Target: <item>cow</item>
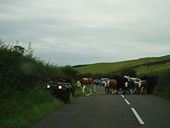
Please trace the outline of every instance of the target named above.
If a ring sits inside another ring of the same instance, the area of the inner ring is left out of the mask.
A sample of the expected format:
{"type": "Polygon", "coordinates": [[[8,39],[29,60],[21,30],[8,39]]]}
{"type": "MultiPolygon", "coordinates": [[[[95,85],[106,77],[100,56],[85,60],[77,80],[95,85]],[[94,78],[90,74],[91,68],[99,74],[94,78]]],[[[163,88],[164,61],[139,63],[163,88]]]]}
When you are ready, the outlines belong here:
{"type": "Polygon", "coordinates": [[[80,81],[82,87],[82,91],[84,94],[86,86],[89,86],[89,93],[92,94],[91,86],[93,86],[93,90],[96,94],[95,84],[94,86],[93,79],[91,78],[82,78],[80,81]]]}
{"type": "Polygon", "coordinates": [[[141,80],[141,85],[140,94],[147,94],[148,82],[147,80],[141,80]]]}
{"type": "Polygon", "coordinates": [[[129,83],[128,83],[131,88],[133,93],[134,93],[140,94],[145,93],[146,95],[148,86],[148,81],[146,80],[142,80],[138,78],[128,77],[130,76],[123,76],[128,79],[129,83]]]}
{"type": "Polygon", "coordinates": [[[105,87],[105,91],[107,94],[114,93],[114,92],[116,89],[117,85],[117,81],[114,79],[110,79],[112,80],[108,80],[106,86],[105,87]]]}
{"type": "Polygon", "coordinates": [[[76,85],[78,86],[76,87],[81,87],[81,85],[80,81],[77,81],[76,85]]]}
{"type": "Polygon", "coordinates": [[[146,90],[146,94],[151,94],[152,93],[154,88],[158,81],[158,77],[156,76],[144,76],[140,79],[145,80],[147,81],[147,85],[145,87],[147,88],[145,88],[143,93],[145,93],[146,90]]]}
{"type": "Polygon", "coordinates": [[[128,84],[132,91],[131,94],[138,93],[140,93],[141,87],[141,79],[128,76],[124,76],[124,78],[128,79],[128,84]]]}
{"type": "Polygon", "coordinates": [[[114,76],[113,79],[114,79],[118,82],[117,83],[116,89],[118,94],[121,94],[124,93],[122,94],[131,93],[130,88],[129,82],[128,79],[121,76],[114,76]]]}

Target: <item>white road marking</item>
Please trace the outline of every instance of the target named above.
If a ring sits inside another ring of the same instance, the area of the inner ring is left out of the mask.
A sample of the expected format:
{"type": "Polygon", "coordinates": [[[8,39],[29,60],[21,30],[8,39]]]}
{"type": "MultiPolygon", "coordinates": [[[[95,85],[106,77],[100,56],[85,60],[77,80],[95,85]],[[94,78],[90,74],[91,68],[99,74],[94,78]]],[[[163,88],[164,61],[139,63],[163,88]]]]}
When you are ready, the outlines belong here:
{"type": "Polygon", "coordinates": [[[138,120],[140,124],[144,124],[143,120],[142,120],[134,108],[131,108],[132,111],[138,120]]]}
{"type": "MultiPolygon", "coordinates": [[[[143,120],[142,120],[134,108],[131,108],[132,111],[136,117],[140,124],[144,124],[143,120]]],[[[124,95],[121,95],[121,96],[128,105],[130,105],[130,102],[126,99],[125,99],[124,95]]]]}
{"type": "Polygon", "coordinates": [[[125,96],[121,95],[122,98],[125,98],[123,97],[125,96]]]}
{"type": "Polygon", "coordinates": [[[124,99],[127,104],[130,105],[129,101],[126,99],[124,99]]]}

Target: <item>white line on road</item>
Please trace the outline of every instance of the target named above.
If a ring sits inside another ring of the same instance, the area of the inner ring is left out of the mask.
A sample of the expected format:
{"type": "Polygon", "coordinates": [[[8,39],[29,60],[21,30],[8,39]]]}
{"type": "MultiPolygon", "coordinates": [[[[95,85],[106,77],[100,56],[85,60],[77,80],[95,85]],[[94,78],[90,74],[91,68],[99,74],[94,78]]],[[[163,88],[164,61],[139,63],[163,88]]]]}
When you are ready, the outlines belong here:
{"type": "Polygon", "coordinates": [[[125,96],[121,95],[122,98],[125,98],[123,97],[125,96]]]}
{"type": "Polygon", "coordinates": [[[130,102],[126,99],[124,99],[127,104],[130,105],[130,102]]]}
{"type": "Polygon", "coordinates": [[[131,108],[132,111],[138,120],[140,124],[144,124],[143,120],[142,120],[134,108],[131,108]]]}

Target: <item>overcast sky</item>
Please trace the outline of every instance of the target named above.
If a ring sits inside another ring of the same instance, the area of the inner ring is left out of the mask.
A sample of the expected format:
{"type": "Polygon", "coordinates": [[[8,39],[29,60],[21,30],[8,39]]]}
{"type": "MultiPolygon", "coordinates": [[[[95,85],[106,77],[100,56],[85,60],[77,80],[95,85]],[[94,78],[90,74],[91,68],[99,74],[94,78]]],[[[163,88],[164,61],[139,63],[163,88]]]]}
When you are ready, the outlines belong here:
{"type": "Polygon", "coordinates": [[[37,56],[44,60],[48,61],[53,64],[59,65],[73,65],[94,63],[101,62],[115,62],[125,60],[155,56],[161,56],[170,54],[170,0],[0,0],[0,37],[3,41],[15,43],[17,40],[25,45],[31,42],[34,50],[34,56],[37,56]]]}

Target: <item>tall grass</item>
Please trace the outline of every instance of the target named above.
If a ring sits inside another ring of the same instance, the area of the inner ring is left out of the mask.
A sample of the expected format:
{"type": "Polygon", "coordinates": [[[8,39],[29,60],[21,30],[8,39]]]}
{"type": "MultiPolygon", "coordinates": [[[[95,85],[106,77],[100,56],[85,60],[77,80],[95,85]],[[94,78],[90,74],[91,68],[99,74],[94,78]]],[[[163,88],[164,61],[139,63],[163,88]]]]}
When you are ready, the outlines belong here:
{"type": "Polygon", "coordinates": [[[23,93],[18,92],[14,91],[9,97],[5,99],[1,99],[1,104],[0,108],[1,112],[1,117],[0,124],[1,128],[21,128],[25,127],[25,128],[29,127],[33,123],[49,113],[51,111],[55,109],[63,104],[62,102],[56,99],[50,94],[45,90],[35,90],[37,89],[23,93]]]}

